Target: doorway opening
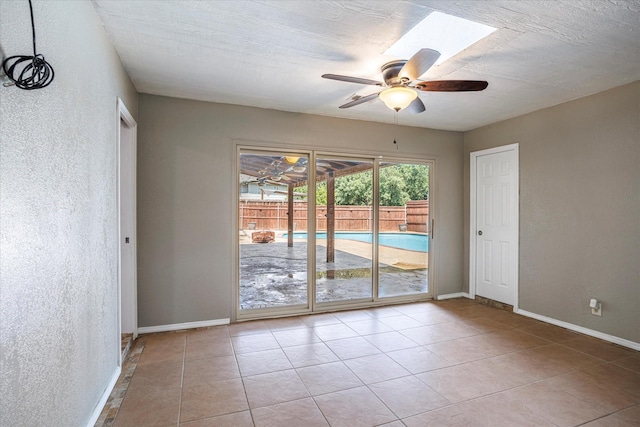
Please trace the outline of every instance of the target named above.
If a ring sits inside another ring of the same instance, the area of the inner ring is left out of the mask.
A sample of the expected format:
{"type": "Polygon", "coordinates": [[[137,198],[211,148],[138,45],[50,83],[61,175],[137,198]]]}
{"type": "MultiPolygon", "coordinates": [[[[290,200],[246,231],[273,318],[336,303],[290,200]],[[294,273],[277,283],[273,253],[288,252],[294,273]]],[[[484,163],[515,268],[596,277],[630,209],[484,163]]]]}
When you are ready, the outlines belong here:
{"type": "Polygon", "coordinates": [[[118,187],[118,263],[118,317],[117,321],[119,336],[118,362],[120,367],[133,341],[137,336],[137,271],[136,206],[136,160],[137,144],[136,139],[137,125],[122,100],[117,99],[118,119],[117,131],[118,187]]]}

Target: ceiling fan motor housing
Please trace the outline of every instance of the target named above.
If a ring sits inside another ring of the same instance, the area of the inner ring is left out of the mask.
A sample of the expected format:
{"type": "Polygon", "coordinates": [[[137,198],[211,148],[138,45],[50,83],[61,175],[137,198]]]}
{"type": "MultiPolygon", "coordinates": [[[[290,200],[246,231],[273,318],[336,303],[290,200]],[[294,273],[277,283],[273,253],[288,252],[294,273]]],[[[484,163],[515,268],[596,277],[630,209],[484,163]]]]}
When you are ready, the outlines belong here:
{"type": "Polygon", "coordinates": [[[407,62],[406,60],[395,60],[397,61],[392,61],[385,64],[381,67],[381,71],[385,82],[388,86],[392,86],[405,85],[410,83],[410,79],[406,77],[399,77],[400,71],[407,62]]]}

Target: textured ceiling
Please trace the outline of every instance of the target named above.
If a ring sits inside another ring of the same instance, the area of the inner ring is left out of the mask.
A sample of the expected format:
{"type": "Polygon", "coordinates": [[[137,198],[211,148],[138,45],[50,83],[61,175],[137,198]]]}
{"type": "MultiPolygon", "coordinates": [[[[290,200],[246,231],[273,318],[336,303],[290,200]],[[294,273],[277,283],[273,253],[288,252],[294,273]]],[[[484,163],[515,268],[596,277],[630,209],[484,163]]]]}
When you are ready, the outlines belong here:
{"type": "MultiPolygon", "coordinates": [[[[433,1],[286,1],[130,1],[92,0],[95,7],[138,92],[144,93],[388,123],[395,122],[394,113],[378,100],[347,109],[337,109],[356,93],[363,95],[375,92],[375,87],[322,79],[324,73],[342,74],[380,80],[379,66],[395,58],[381,53],[432,11],[439,11],[495,27],[499,30],[445,62],[430,69],[422,79],[466,79],[487,80],[490,86],[483,92],[457,93],[420,92],[420,96],[427,108],[422,114],[398,113],[398,124],[439,129],[465,131],[615,87],[640,79],[640,0],[472,1],[437,0],[433,1]]],[[[424,47],[432,47],[426,39],[424,47]]]]}

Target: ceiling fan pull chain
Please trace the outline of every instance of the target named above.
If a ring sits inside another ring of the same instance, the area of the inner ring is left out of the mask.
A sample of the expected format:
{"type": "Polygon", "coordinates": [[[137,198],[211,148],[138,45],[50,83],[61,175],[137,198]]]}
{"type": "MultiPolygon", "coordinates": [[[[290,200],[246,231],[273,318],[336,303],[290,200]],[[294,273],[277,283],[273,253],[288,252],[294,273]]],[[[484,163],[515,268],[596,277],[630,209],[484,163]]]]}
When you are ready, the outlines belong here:
{"type": "MultiPolygon", "coordinates": [[[[398,123],[398,110],[394,110],[394,120],[395,126],[394,133],[397,133],[398,123]]],[[[396,150],[399,150],[399,145],[396,139],[395,137],[393,142],[395,146],[396,150]]]]}

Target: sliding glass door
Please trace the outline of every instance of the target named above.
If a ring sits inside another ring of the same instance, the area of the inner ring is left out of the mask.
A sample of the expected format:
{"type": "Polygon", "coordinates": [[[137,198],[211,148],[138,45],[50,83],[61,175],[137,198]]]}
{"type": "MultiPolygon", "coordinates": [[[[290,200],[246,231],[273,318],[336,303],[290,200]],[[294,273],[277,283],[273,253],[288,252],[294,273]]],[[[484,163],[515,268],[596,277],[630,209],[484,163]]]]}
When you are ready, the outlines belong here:
{"type": "Polygon", "coordinates": [[[239,151],[238,158],[238,308],[239,319],[328,310],[338,307],[347,307],[406,301],[428,297],[430,292],[429,273],[430,229],[430,176],[434,165],[401,160],[314,153],[293,153],[246,149],[239,151]]]}
{"type": "Polygon", "coordinates": [[[397,162],[379,162],[378,253],[378,294],[380,298],[426,294],[429,290],[428,260],[429,244],[429,165],[397,162]]]}
{"type": "Polygon", "coordinates": [[[316,178],[316,277],[316,303],[334,303],[353,300],[371,300],[373,295],[373,247],[372,242],[373,220],[373,161],[338,157],[318,157],[315,162],[316,178]]]}
{"type": "Polygon", "coordinates": [[[239,287],[238,298],[240,310],[296,308],[308,308],[309,304],[307,219],[307,205],[306,194],[297,190],[306,184],[308,177],[308,157],[303,155],[291,155],[284,153],[264,153],[248,151],[239,154],[239,200],[238,204],[239,244],[239,287]]]}

